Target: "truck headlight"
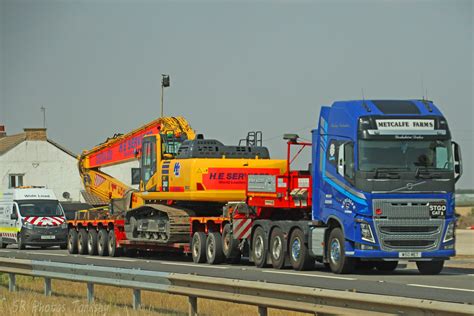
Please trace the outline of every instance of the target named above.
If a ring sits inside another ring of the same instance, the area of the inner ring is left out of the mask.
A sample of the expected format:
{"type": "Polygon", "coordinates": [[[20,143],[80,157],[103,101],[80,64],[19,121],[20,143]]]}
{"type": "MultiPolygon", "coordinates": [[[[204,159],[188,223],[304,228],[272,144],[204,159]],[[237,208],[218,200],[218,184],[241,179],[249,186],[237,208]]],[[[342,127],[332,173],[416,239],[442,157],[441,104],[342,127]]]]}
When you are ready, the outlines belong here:
{"type": "Polygon", "coordinates": [[[367,241],[373,243],[375,243],[375,240],[372,233],[371,229],[370,224],[362,222],[364,223],[360,223],[361,235],[362,240],[367,241]]]}
{"type": "Polygon", "coordinates": [[[447,242],[452,240],[454,239],[455,227],[455,222],[453,221],[449,223],[444,237],[443,242],[447,242]]]}
{"type": "Polygon", "coordinates": [[[32,224],[26,221],[23,221],[23,227],[25,227],[27,229],[33,229],[34,227],[32,224]]]}

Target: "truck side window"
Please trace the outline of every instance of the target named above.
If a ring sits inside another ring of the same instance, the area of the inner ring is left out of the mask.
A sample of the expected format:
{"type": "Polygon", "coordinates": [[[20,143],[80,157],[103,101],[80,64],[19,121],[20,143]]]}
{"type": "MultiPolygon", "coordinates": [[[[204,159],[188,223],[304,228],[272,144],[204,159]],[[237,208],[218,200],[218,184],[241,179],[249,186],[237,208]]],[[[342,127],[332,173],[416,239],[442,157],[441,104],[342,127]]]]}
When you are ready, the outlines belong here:
{"type": "Polygon", "coordinates": [[[344,153],[344,157],[346,165],[344,172],[344,177],[351,183],[354,179],[354,164],[355,166],[354,159],[354,144],[355,143],[351,142],[350,143],[346,143],[344,153]]]}

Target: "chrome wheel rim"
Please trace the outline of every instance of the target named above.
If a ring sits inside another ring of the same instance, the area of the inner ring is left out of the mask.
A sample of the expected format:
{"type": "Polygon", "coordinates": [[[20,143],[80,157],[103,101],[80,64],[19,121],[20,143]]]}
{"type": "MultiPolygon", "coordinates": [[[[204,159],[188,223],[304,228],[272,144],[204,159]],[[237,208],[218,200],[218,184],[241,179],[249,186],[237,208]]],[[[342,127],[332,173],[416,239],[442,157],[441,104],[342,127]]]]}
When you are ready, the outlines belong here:
{"type": "Polygon", "coordinates": [[[293,261],[298,261],[300,256],[301,248],[301,241],[298,237],[293,241],[292,246],[292,250],[291,254],[293,261]]]}
{"type": "Polygon", "coordinates": [[[332,262],[337,264],[339,262],[341,255],[341,246],[338,239],[334,239],[331,241],[330,254],[331,260],[332,262]]]}
{"type": "Polygon", "coordinates": [[[259,235],[259,236],[256,237],[254,253],[255,253],[256,258],[262,258],[263,254],[264,243],[263,238],[263,237],[259,235]]]}
{"type": "Polygon", "coordinates": [[[272,246],[272,254],[275,259],[280,259],[282,251],[282,241],[280,237],[279,236],[275,238],[273,243],[272,246]]]}

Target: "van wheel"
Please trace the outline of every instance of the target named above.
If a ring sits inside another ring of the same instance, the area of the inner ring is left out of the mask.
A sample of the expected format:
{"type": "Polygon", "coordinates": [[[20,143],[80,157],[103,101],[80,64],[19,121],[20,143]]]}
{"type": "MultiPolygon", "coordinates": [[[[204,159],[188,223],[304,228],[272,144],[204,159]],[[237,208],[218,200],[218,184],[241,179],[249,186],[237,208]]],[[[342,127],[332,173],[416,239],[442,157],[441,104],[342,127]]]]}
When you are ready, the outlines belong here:
{"type": "Polygon", "coordinates": [[[67,243],[63,243],[65,244],[61,244],[60,247],[59,245],[60,249],[64,250],[68,248],[68,244],[67,243]]]}
{"type": "Polygon", "coordinates": [[[121,255],[122,249],[117,247],[116,243],[116,239],[115,234],[113,229],[109,231],[108,236],[108,253],[110,257],[116,257],[121,255]]]}
{"type": "Polygon", "coordinates": [[[101,256],[107,256],[108,254],[108,234],[107,230],[102,228],[102,229],[99,230],[98,237],[97,247],[98,249],[98,255],[101,256]]]}
{"type": "Polygon", "coordinates": [[[252,247],[253,259],[256,266],[260,268],[264,267],[266,265],[267,255],[268,250],[267,249],[267,245],[264,231],[262,227],[257,227],[254,232],[252,240],[252,247]]]}
{"type": "Polygon", "coordinates": [[[206,258],[208,263],[211,264],[219,264],[223,262],[224,260],[224,255],[222,247],[222,238],[219,232],[213,232],[208,234],[206,241],[206,258]]]}
{"type": "Polygon", "coordinates": [[[343,274],[352,272],[355,267],[355,263],[354,259],[346,256],[345,253],[345,239],[342,230],[339,228],[334,228],[331,232],[329,237],[328,246],[328,254],[329,264],[332,272],[339,274],[343,274]]]}
{"type": "Polygon", "coordinates": [[[297,228],[298,229],[294,229],[291,235],[289,247],[290,261],[292,265],[293,269],[298,271],[307,270],[314,266],[314,260],[310,257],[309,250],[305,242],[304,234],[301,229],[297,228]]]}
{"type": "Polygon", "coordinates": [[[284,235],[282,231],[279,227],[275,227],[272,231],[270,239],[270,256],[273,268],[278,269],[282,269],[284,266],[286,254],[286,244],[284,235]]]}
{"type": "Polygon", "coordinates": [[[78,254],[82,255],[87,254],[87,236],[88,236],[87,232],[84,228],[80,228],[78,234],[78,254]]]}
{"type": "Polygon", "coordinates": [[[88,241],[87,245],[88,253],[91,255],[97,255],[97,249],[98,239],[97,232],[95,229],[91,228],[88,233],[88,241]]]}
{"type": "Polygon", "coordinates": [[[204,232],[195,232],[192,239],[191,249],[193,261],[195,263],[204,263],[206,260],[206,236],[204,232]]]}
{"type": "Polygon", "coordinates": [[[69,254],[77,254],[78,252],[78,235],[76,230],[74,229],[70,229],[68,233],[67,247],[68,249],[69,254]]]}
{"type": "Polygon", "coordinates": [[[0,248],[4,249],[5,248],[6,248],[8,244],[3,242],[3,239],[1,243],[0,241],[0,248]]]}
{"type": "Polygon", "coordinates": [[[19,233],[17,237],[17,241],[18,249],[23,250],[26,248],[25,244],[23,240],[23,236],[22,238],[21,233],[19,233]]]}
{"type": "Polygon", "coordinates": [[[443,270],[444,264],[444,260],[440,260],[438,261],[417,261],[416,264],[418,269],[421,274],[428,275],[434,275],[438,274],[443,270]]]}
{"type": "Polygon", "coordinates": [[[241,257],[241,253],[239,247],[239,241],[233,238],[231,229],[230,224],[226,224],[224,227],[222,236],[222,240],[223,244],[222,246],[224,254],[227,260],[231,263],[237,263],[240,261],[241,257]]]}

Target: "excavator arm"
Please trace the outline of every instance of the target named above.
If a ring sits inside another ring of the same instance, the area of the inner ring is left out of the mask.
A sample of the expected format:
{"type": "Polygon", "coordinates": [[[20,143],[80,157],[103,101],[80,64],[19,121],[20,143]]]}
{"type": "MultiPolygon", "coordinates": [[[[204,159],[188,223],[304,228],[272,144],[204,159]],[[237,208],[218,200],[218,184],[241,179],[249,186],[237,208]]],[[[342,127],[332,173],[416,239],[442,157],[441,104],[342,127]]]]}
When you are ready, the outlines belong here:
{"type": "Polygon", "coordinates": [[[89,193],[96,197],[104,204],[108,204],[111,199],[117,199],[124,198],[127,192],[134,190],[133,188],[115,178],[100,170],[100,168],[124,163],[137,159],[140,155],[142,140],[144,136],[156,134],[173,134],[178,137],[184,135],[186,139],[195,139],[195,133],[183,117],[162,117],[148,123],[124,135],[116,135],[90,150],[84,152],[80,155],[78,163],[79,172],[85,189],[89,193]]]}

